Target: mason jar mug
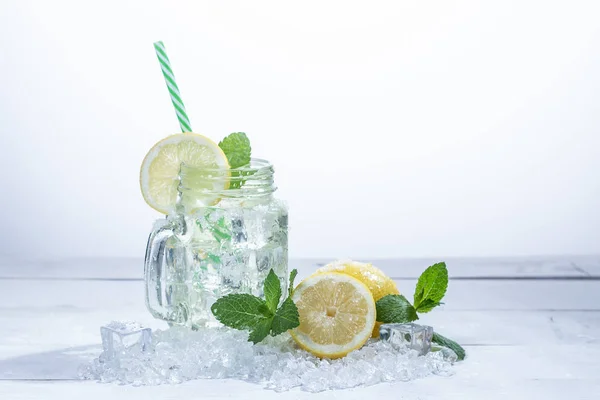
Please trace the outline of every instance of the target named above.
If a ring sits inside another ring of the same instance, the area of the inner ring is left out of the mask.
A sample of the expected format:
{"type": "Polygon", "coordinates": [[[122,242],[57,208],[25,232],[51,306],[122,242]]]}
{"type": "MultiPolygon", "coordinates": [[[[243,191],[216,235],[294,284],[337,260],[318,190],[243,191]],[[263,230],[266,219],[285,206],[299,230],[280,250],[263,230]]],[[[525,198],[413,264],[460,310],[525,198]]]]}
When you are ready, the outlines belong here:
{"type": "Polygon", "coordinates": [[[272,166],[267,160],[253,159],[249,166],[230,170],[199,169],[182,163],[178,181],[174,183],[173,190],[177,190],[177,203],[174,209],[166,218],[156,221],[148,241],[145,260],[145,275],[146,305],[154,317],[164,320],[171,324],[188,326],[193,329],[218,324],[211,313],[210,307],[218,298],[231,293],[250,293],[262,297],[264,281],[271,268],[278,275],[285,294],[288,272],[288,217],[287,208],[283,202],[275,198],[274,171],[272,166]]]}

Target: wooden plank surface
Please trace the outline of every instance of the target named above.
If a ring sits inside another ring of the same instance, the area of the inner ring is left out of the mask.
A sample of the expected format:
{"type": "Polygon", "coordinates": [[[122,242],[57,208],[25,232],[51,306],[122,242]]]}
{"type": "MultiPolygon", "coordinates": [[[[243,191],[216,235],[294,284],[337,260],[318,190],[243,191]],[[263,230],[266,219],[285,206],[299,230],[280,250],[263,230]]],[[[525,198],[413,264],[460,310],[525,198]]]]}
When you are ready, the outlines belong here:
{"type": "MultiPolygon", "coordinates": [[[[77,381],[77,368],[83,362],[97,355],[100,350],[99,326],[115,319],[137,320],[155,329],[167,327],[163,322],[154,320],[145,309],[139,261],[125,259],[50,261],[44,263],[5,261],[0,265],[0,399],[96,399],[197,398],[198,393],[207,398],[306,398],[335,397],[354,399],[379,396],[409,399],[463,399],[467,398],[516,399],[537,397],[548,399],[600,399],[600,280],[594,278],[599,270],[598,257],[558,258],[516,259],[464,259],[448,261],[452,281],[443,307],[423,316],[421,321],[464,344],[469,354],[467,361],[456,365],[453,377],[431,377],[417,381],[314,394],[294,390],[283,394],[263,390],[260,386],[237,381],[201,380],[173,386],[137,388],[77,381]]],[[[376,264],[396,278],[401,292],[412,293],[418,274],[434,260],[379,260],[376,264]]],[[[291,264],[305,276],[326,260],[293,260],[291,264]]]]}
{"type": "MultiPolygon", "coordinates": [[[[368,260],[391,276],[399,278],[417,278],[426,267],[436,262],[447,261],[450,278],[488,278],[499,277],[522,278],[572,277],[576,278],[593,277],[600,277],[600,256],[571,256],[569,257],[538,257],[516,258],[511,257],[495,258],[446,258],[382,259],[368,260]]],[[[0,259],[0,278],[97,279],[143,279],[143,258],[82,258],[76,259],[35,260],[0,259]]],[[[334,259],[290,259],[290,267],[303,271],[310,272],[334,259]]]]}
{"type": "MultiPolygon", "coordinates": [[[[596,302],[600,286],[600,281],[596,280],[574,281],[550,280],[530,281],[480,280],[476,281],[459,280],[451,281],[440,312],[451,310],[600,310],[600,303],[596,302]]],[[[0,294],[0,309],[44,309],[48,311],[66,308],[75,311],[86,311],[100,307],[104,309],[122,308],[131,309],[144,307],[143,300],[144,293],[143,282],[134,281],[26,280],[0,280],[2,287],[0,294]]],[[[417,280],[402,280],[397,282],[400,291],[411,297],[417,280]]]]}

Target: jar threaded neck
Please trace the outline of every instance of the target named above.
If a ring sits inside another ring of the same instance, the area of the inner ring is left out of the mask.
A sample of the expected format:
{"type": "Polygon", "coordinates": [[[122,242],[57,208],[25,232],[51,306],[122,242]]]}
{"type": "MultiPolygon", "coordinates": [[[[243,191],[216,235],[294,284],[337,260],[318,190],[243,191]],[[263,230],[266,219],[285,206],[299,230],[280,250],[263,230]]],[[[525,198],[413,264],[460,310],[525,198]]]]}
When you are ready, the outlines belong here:
{"type": "Polygon", "coordinates": [[[267,160],[259,159],[252,159],[249,165],[234,169],[200,168],[184,164],[180,165],[178,192],[178,204],[182,205],[187,209],[191,206],[212,206],[222,199],[246,199],[268,197],[276,190],[274,183],[274,168],[267,160]]]}

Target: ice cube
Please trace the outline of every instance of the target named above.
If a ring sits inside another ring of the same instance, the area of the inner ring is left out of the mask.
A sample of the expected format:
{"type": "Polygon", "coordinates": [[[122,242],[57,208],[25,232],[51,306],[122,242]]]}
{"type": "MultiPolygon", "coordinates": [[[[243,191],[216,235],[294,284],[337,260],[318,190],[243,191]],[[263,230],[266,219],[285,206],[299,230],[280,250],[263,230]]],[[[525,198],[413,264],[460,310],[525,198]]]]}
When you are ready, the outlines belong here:
{"type": "Polygon", "coordinates": [[[124,322],[114,321],[109,324],[100,328],[103,347],[103,359],[106,360],[114,358],[118,354],[130,349],[135,351],[144,352],[149,351],[152,337],[150,328],[145,328],[140,324],[136,322],[124,322]]]}
{"type": "Polygon", "coordinates": [[[245,267],[248,263],[249,254],[241,249],[238,249],[231,252],[223,252],[221,255],[221,263],[220,272],[222,280],[220,290],[221,296],[228,294],[232,291],[238,291],[242,289],[245,282],[245,278],[248,272],[245,267]]]}
{"type": "Polygon", "coordinates": [[[234,217],[231,221],[232,232],[232,236],[233,236],[232,240],[234,244],[239,244],[247,242],[247,235],[246,233],[243,219],[238,217],[234,217]]]}
{"type": "Polygon", "coordinates": [[[432,352],[439,352],[442,356],[444,360],[453,364],[453,363],[457,362],[458,358],[457,354],[451,349],[446,347],[434,346],[432,346],[431,349],[432,352]]]}
{"type": "Polygon", "coordinates": [[[425,355],[430,351],[433,332],[433,327],[411,323],[407,323],[401,324],[397,323],[395,324],[383,324],[380,328],[380,340],[388,342],[397,348],[409,348],[417,351],[419,355],[425,355]]]}

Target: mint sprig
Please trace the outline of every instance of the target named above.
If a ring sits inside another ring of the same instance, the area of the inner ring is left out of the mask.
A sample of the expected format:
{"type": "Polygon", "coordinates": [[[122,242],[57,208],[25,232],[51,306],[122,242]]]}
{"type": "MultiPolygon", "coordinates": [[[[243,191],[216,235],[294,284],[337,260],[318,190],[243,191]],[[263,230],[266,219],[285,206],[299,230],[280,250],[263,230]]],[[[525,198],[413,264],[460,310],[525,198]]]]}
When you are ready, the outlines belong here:
{"type": "MultiPolygon", "coordinates": [[[[443,261],[429,267],[422,273],[418,280],[414,295],[414,307],[403,295],[389,295],[385,296],[376,302],[377,321],[384,323],[408,323],[419,319],[418,313],[425,313],[429,312],[434,308],[442,304],[441,301],[446,292],[448,284],[448,273],[446,265],[443,261]]],[[[465,358],[465,350],[457,343],[435,332],[432,341],[453,350],[457,354],[459,361],[465,358]]]]}
{"type": "Polygon", "coordinates": [[[264,299],[248,294],[231,294],[220,298],[212,305],[211,310],[216,319],[225,325],[238,330],[249,330],[250,332],[248,340],[256,344],[270,334],[275,336],[299,326],[299,315],[298,310],[291,298],[294,278],[298,274],[295,268],[290,274],[288,296],[278,308],[282,293],[279,279],[271,268],[264,284],[264,299]]]}

